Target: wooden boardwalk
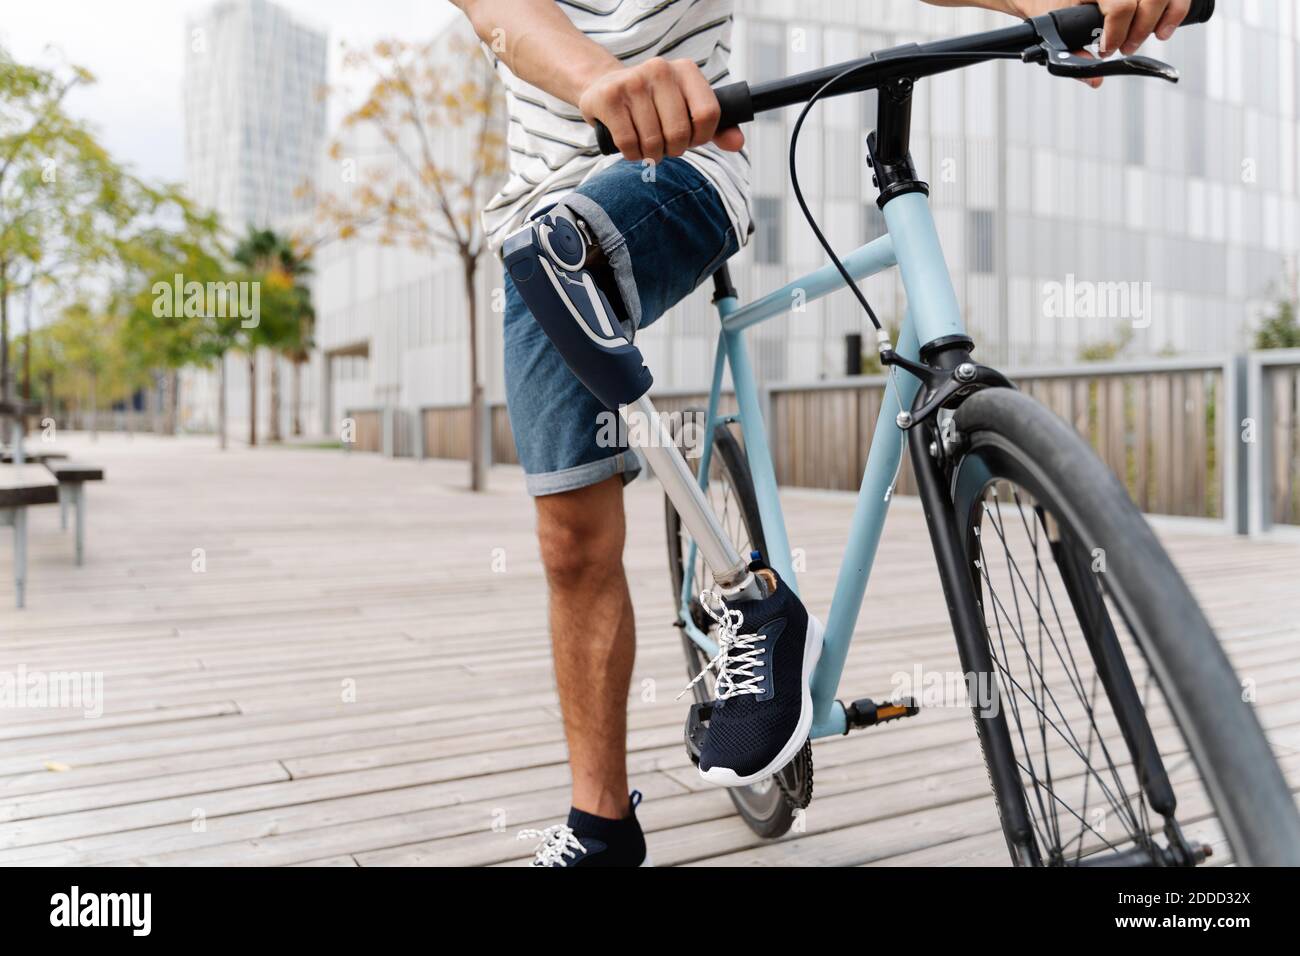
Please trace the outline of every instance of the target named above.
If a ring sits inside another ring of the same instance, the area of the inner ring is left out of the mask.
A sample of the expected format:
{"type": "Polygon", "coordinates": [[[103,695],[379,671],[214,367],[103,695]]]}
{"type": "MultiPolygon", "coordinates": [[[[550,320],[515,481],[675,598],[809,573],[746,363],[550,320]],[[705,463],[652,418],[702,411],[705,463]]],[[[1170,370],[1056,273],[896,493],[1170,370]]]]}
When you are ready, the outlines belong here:
{"type": "MultiPolygon", "coordinates": [[[[568,808],[567,771],[543,621],[542,575],[532,534],[532,508],[516,469],[498,468],[486,496],[462,492],[465,466],[306,449],[217,451],[212,440],[106,436],[94,444],[74,437],[66,450],[107,467],[107,482],[90,489],[87,566],[74,568],[70,535],[59,533],[56,507],[32,510],[28,610],[15,612],[8,591],[0,590],[0,674],[68,672],[103,674],[102,716],[88,720],[81,709],[0,709],[0,864],[486,865],[518,863],[527,847],[513,838],[518,829],[557,822],[568,808]]],[[[629,488],[630,541],[627,561],[638,613],[639,653],[630,706],[632,784],[646,794],[641,817],[658,864],[1003,864],[1005,853],[967,711],[956,707],[929,709],[913,720],[816,745],[817,798],[805,817],[806,832],[769,844],[752,837],[722,792],[701,785],[679,743],[685,703],[672,701],[686,678],[676,631],[670,625],[660,496],[649,484],[629,488]]],[[[1187,528],[1161,532],[1220,631],[1243,677],[1257,681],[1261,714],[1289,776],[1300,785],[1300,618],[1296,614],[1300,542],[1252,542],[1187,528]]],[[[919,510],[903,499],[892,516],[843,684],[845,697],[887,694],[895,672],[958,670],[919,510]]],[[[806,552],[805,599],[824,615],[852,501],[844,496],[794,492],[786,500],[793,544],[806,552]]],[[[10,553],[0,547],[0,581],[8,581],[10,553]]]]}

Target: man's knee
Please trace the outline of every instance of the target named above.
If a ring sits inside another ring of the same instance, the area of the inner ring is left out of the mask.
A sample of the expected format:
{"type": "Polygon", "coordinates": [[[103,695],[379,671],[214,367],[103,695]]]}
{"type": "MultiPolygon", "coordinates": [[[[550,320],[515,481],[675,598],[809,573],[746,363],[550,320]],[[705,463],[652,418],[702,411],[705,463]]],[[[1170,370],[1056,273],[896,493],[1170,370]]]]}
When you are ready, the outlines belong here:
{"type": "Polygon", "coordinates": [[[539,497],[536,501],[538,513],[538,534],[543,565],[553,586],[582,583],[595,575],[610,574],[621,562],[625,535],[622,492],[622,476],[617,475],[596,485],[561,494],[539,497]]]}

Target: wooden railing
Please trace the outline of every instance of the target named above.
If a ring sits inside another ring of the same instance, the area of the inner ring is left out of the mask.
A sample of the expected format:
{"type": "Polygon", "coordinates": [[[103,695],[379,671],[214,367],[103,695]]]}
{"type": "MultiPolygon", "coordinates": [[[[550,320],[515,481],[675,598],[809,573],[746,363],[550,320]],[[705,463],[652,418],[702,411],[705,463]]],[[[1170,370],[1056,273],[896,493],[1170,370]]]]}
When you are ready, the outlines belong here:
{"type": "MultiPolygon", "coordinates": [[[[470,452],[470,415],[467,405],[425,407],[420,410],[418,420],[423,439],[423,457],[467,460],[470,452]]],[[[491,461],[496,464],[519,464],[511,432],[507,410],[503,403],[490,403],[488,407],[488,438],[491,443],[491,461]]]]}
{"type": "MultiPolygon", "coordinates": [[[[1025,369],[1011,374],[1019,387],[1074,426],[1125,485],[1139,506],[1152,513],[1211,518],[1224,518],[1224,417],[1218,412],[1227,364],[1223,358],[1082,366],[1074,369],[1025,369]]],[[[886,387],[883,375],[771,386],[765,400],[770,439],[778,482],[785,486],[849,491],[859,487],[886,387]]],[[[675,393],[666,398],[656,397],[656,406],[669,411],[703,404],[707,395],[675,393]]],[[[897,485],[898,494],[911,494],[916,487],[905,459],[897,485]]]]}
{"type": "Polygon", "coordinates": [[[1249,503],[1249,529],[1257,533],[1278,525],[1300,526],[1300,349],[1253,352],[1248,358],[1248,381],[1247,416],[1240,424],[1242,441],[1249,450],[1252,485],[1249,503]]]}
{"type": "MultiPolygon", "coordinates": [[[[1300,349],[1191,359],[1159,359],[1130,363],[1088,364],[1073,368],[1027,368],[1008,372],[1020,389],[1048,407],[1075,428],[1122,481],[1137,504],[1148,513],[1218,520],[1234,531],[1263,530],[1276,525],[1300,525],[1300,349]]],[[[860,484],[886,383],[883,375],[807,383],[783,383],[766,388],[763,397],[778,481],[785,486],[852,491],[860,484]]],[[[425,408],[419,414],[424,456],[462,458],[468,455],[468,415],[464,406],[425,408]]],[[[496,403],[489,417],[493,462],[517,463],[506,408],[496,403]]],[[[676,412],[706,404],[705,392],[660,390],[652,395],[660,411],[676,412]]],[[[897,488],[902,495],[914,491],[910,468],[905,461],[897,488]]],[[[733,411],[734,398],[722,396],[722,411],[733,411]]]]}
{"type": "Polygon", "coordinates": [[[351,422],[352,442],[344,442],[343,447],[347,450],[367,452],[384,452],[382,435],[384,409],[359,409],[357,410],[346,410],[344,414],[344,428],[351,422]]]}
{"type": "Polygon", "coordinates": [[[414,433],[417,416],[409,410],[391,407],[348,409],[344,412],[344,438],[342,445],[345,451],[377,452],[394,457],[466,457],[454,453],[456,449],[449,445],[446,454],[421,453],[420,436],[414,433]],[[346,437],[350,429],[351,441],[346,437]]]}
{"type": "Polygon", "coordinates": [[[41,421],[48,417],[55,421],[59,429],[71,431],[171,434],[172,430],[171,422],[164,411],[126,411],[107,409],[93,411],[83,410],[58,411],[54,413],[28,416],[28,428],[38,427],[41,421]]]}

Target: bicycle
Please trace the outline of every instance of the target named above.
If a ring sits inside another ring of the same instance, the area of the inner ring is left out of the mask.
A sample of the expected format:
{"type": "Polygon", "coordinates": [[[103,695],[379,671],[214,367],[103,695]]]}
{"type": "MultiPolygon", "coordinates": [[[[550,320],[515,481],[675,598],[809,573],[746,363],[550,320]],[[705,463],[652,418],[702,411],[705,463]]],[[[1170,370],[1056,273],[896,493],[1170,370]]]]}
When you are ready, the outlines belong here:
{"type": "MultiPolygon", "coordinates": [[[[696,674],[718,650],[699,595],[714,586],[733,587],[745,577],[748,553],[758,550],[793,588],[798,588],[745,329],[788,311],[796,291],[808,302],[848,285],[876,327],[881,363],[891,374],[859,492],[812,682],[814,718],[808,744],[775,778],[729,792],[742,818],[761,837],[781,836],[812,796],[812,740],[913,716],[912,700],[840,702],[835,696],[906,444],[934,551],[1003,834],[1014,864],[1193,866],[1205,860],[1211,848],[1188,841],[1179,820],[1215,814],[1237,863],[1300,865],[1300,815],[1258,722],[1210,626],[1180,576],[1121,485],[1076,432],[995,370],[974,361],[930,211],[927,186],[915,173],[908,148],[913,84],[927,76],[999,58],[1042,64],[1054,75],[1079,78],[1126,75],[1178,80],[1174,67],[1140,56],[1098,60],[1074,55],[1098,36],[1103,18],[1096,6],[1079,6],[973,36],[894,48],[857,60],[758,85],[736,83],[717,89],[725,127],[749,122],[759,112],[803,103],[789,146],[794,195],[832,264],[742,307],[724,264],[712,277],[720,327],[702,442],[694,470],[645,393],[651,380],[634,345],[618,336],[601,343],[598,319],[568,308],[583,330],[547,328],[573,370],[606,404],[653,427],[638,445],[665,491],[670,573],[689,674],[696,674]],[[795,161],[799,130],[812,107],[825,96],[878,91],[877,127],[866,140],[888,234],[839,259],[802,201],[795,161]],[[856,282],[897,265],[908,303],[897,344],[886,334],[856,282]],[[718,399],[729,368],[739,412],[721,416],[718,399]]],[[[696,760],[713,690],[700,683],[687,722],[685,743],[696,760]]],[[[1184,25],[1212,17],[1214,0],[1196,0],[1184,25]]],[[[596,126],[603,153],[617,152],[606,129],[596,126]]],[[[558,232],[550,236],[559,257],[573,254],[558,232]]]]}

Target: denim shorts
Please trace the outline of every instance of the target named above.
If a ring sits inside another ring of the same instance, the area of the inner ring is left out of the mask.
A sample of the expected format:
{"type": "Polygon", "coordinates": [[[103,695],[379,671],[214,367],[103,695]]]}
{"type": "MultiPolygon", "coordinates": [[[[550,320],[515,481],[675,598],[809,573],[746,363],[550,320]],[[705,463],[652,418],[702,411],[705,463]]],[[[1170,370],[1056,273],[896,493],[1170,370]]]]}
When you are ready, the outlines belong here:
{"type": "MultiPolygon", "coordinates": [[[[642,164],[624,160],[595,175],[561,202],[585,221],[607,258],[622,301],[625,331],[631,336],[660,317],[716,271],[739,248],[735,229],[717,192],[703,175],[683,159],[668,159],[655,166],[651,178],[642,164]]],[[[629,482],[641,468],[637,454],[611,440],[619,431],[611,426],[610,413],[573,374],[530,313],[507,274],[504,328],[505,387],[513,436],[530,495],[541,496],[576,490],[620,474],[629,482]]]]}

